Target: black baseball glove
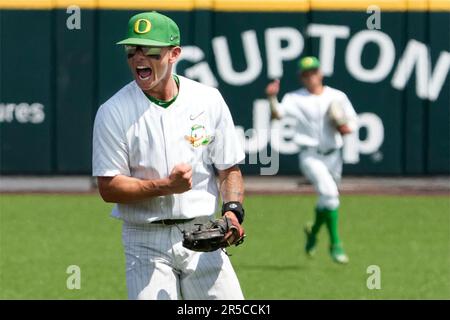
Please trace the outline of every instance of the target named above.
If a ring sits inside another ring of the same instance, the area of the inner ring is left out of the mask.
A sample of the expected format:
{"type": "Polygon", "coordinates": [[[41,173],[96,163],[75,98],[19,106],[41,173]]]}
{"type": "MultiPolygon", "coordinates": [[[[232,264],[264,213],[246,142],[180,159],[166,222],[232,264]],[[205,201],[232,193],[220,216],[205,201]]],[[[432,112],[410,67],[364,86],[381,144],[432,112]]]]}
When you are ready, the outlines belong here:
{"type": "Polygon", "coordinates": [[[191,231],[183,231],[183,245],[184,247],[194,251],[205,252],[210,252],[233,245],[233,244],[237,246],[243,242],[245,236],[242,228],[237,221],[234,221],[225,215],[219,219],[203,224],[197,224],[198,228],[191,231]]]}

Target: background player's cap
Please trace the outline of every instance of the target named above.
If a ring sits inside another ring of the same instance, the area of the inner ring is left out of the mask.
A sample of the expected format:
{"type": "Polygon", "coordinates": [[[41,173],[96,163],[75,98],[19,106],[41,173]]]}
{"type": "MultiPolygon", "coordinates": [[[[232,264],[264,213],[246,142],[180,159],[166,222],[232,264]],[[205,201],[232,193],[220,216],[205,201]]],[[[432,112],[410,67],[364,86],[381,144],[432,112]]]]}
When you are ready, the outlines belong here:
{"type": "Polygon", "coordinates": [[[312,56],[306,56],[308,57],[303,57],[303,58],[299,60],[298,65],[299,71],[300,73],[303,72],[315,69],[319,69],[320,67],[320,63],[318,59],[316,57],[312,56]]]}
{"type": "Polygon", "coordinates": [[[155,11],[150,12],[146,12],[135,15],[131,17],[128,23],[128,27],[127,38],[117,43],[122,45],[160,46],[158,47],[175,46],[180,46],[180,32],[176,23],[170,18],[155,11]]]}

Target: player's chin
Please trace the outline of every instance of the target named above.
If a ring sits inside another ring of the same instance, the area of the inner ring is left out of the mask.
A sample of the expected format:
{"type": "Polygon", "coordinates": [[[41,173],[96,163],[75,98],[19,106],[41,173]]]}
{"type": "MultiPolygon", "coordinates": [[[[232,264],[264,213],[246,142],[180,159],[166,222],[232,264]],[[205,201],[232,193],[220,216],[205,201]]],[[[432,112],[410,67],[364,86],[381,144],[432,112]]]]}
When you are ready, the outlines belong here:
{"type": "Polygon", "coordinates": [[[135,80],[139,87],[144,91],[149,90],[154,87],[154,82],[153,76],[147,77],[148,78],[143,78],[138,75],[135,75],[135,80]]]}

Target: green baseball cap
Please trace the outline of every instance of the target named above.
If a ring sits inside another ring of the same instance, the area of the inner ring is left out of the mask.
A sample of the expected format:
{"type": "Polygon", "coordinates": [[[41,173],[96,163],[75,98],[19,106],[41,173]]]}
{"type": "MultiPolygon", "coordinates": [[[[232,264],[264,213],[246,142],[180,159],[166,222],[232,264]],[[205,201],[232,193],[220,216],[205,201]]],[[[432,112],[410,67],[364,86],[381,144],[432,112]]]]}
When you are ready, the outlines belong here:
{"type": "Polygon", "coordinates": [[[146,12],[135,15],[131,17],[128,23],[128,27],[127,38],[116,43],[120,45],[130,45],[153,46],[163,47],[170,46],[180,46],[180,32],[176,23],[168,17],[155,11],[151,12],[146,12]]]}
{"type": "Polygon", "coordinates": [[[315,69],[319,69],[320,67],[320,63],[318,59],[316,57],[312,56],[308,56],[300,59],[298,63],[299,71],[302,72],[303,72],[315,69]]]}

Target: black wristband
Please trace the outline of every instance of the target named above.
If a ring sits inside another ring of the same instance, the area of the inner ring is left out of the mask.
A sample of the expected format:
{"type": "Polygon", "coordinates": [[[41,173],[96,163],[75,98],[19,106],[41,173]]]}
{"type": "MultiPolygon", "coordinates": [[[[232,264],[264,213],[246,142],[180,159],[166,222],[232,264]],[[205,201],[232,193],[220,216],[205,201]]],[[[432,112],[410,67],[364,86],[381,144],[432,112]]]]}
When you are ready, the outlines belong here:
{"type": "Polygon", "coordinates": [[[229,211],[233,212],[236,216],[240,224],[242,224],[243,220],[244,220],[245,212],[244,208],[243,208],[241,203],[237,201],[229,201],[231,202],[224,203],[222,207],[222,214],[223,216],[225,212],[229,211]]]}

